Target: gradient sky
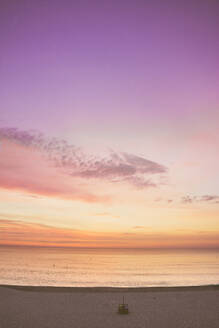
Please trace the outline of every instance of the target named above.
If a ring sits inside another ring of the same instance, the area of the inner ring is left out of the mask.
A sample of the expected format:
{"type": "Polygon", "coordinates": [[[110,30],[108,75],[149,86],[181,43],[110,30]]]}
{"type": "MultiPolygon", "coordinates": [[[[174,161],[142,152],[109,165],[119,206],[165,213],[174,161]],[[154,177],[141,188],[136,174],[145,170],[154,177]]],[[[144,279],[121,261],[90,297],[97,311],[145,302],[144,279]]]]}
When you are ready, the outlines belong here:
{"type": "Polygon", "coordinates": [[[219,37],[219,2],[215,0],[155,0],[79,1],[37,0],[1,0],[0,5],[0,237],[0,244],[7,245],[73,246],[86,247],[219,247],[219,181],[218,177],[219,159],[219,37]]]}

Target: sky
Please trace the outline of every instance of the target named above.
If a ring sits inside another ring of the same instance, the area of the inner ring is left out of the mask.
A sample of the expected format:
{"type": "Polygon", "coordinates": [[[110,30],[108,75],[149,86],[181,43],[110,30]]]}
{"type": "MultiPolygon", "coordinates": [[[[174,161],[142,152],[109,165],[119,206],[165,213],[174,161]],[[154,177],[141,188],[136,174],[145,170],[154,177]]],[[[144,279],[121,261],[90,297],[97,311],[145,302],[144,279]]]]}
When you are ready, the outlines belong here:
{"type": "Polygon", "coordinates": [[[219,19],[219,2],[215,0],[153,0],[81,1],[59,0],[1,0],[0,5],[0,218],[0,245],[79,247],[178,248],[219,248],[219,182],[218,178],[219,156],[219,91],[219,19]]]}

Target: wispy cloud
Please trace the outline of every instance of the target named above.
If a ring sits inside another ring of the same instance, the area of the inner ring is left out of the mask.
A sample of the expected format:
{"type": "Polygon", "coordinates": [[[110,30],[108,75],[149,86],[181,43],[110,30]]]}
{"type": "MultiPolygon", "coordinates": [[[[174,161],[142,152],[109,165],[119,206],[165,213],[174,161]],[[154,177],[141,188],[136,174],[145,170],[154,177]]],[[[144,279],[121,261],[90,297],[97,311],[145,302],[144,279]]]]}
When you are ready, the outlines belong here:
{"type": "MultiPolygon", "coordinates": [[[[14,128],[0,128],[0,138],[24,147],[31,150],[38,150],[50,164],[64,174],[73,178],[78,178],[86,181],[93,180],[107,181],[112,183],[121,182],[127,183],[136,188],[143,188],[154,187],[159,184],[154,177],[166,174],[168,169],[162,165],[139,156],[122,152],[118,152],[110,151],[107,156],[103,157],[86,154],[81,148],[69,144],[64,140],[60,140],[56,138],[46,138],[43,134],[33,131],[24,131],[14,128]]],[[[12,164],[13,163],[7,163],[8,170],[12,164]]],[[[5,164],[0,162],[0,166],[5,164]]]]}
{"type": "Polygon", "coordinates": [[[219,203],[219,196],[217,195],[209,195],[195,196],[191,196],[187,195],[187,196],[182,197],[181,201],[183,202],[181,203],[191,203],[189,204],[196,202],[200,202],[215,203],[219,203]]]}
{"type": "Polygon", "coordinates": [[[189,204],[193,202],[194,201],[194,197],[189,196],[187,195],[188,196],[183,196],[181,200],[183,204],[184,203],[185,204],[189,204]]]}
{"type": "Polygon", "coordinates": [[[212,231],[195,231],[187,230],[175,231],[175,233],[159,231],[153,231],[153,229],[143,229],[147,227],[139,226],[134,226],[135,232],[118,232],[97,232],[74,229],[60,228],[37,223],[28,223],[20,220],[0,219],[0,245],[15,245],[38,246],[76,247],[144,247],[184,247],[218,247],[219,243],[218,232],[212,231]]]}
{"type": "Polygon", "coordinates": [[[35,150],[34,148],[26,147],[21,144],[9,140],[5,140],[0,146],[0,188],[4,188],[10,190],[16,190],[27,193],[30,195],[39,195],[49,197],[53,197],[70,200],[78,200],[88,202],[106,202],[110,200],[110,196],[103,191],[92,190],[92,188],[86,184],[82,184],[78,179],[71,179],[48,160],[45,157],[41,152],[35,150]]]}
{"type": "Polygon", "coordinates": [[[219,196],[217,195],[205,195],[201,197],[200,196],[200,201],[209,202],[219,203],[219,196]]]}

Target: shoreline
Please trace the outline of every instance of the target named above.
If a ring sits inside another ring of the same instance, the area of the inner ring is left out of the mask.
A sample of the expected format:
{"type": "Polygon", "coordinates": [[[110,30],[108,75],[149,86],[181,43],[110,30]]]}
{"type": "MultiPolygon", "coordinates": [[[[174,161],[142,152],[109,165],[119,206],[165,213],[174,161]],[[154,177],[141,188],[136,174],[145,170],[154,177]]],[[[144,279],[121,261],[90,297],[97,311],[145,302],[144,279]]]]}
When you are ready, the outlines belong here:
{"type": "Polygon", "coordinates": [[[219,290],[219,285],[212,285],[190,286],[181,286],[147,287],[73,287],[51,286],[32,286],[12,285],[8,285],[0,284],[0,288],[5,288],[23,291],[36,292],[50,292],[73,293],[78,292],[82,293],[84,292],[97,293],[95,292],[102,293],[110,292],[117,293],[130,293],[155,292],[181,292],[196,291],[194,292],[202,291],[206,291],[219,290]]]}

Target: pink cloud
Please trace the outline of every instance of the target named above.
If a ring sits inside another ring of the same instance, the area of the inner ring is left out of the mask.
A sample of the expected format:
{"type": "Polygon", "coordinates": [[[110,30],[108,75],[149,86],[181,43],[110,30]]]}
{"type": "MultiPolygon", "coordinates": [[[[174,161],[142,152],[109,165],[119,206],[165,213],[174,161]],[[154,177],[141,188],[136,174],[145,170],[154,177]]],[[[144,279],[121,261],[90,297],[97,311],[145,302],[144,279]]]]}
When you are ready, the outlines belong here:
{"type": "Polygon", "coordinates": [[[47,161],[40,152],[35,149],[29,148],[22,145],[14,143],[11,141],[6,140],[0,145],[0,187],[13,190],[20,190],[35,194],[57,197],[72,200],[80,200],[88,202],[104,202],[110,199],[109,197],[104,195],[98,195],[89,191],[89,188],[83,187],[76,179],[73,181],[67,176],[58,170],[47,161]]]}
{"type": "Polygon", "coordinates": [[[218,247],[218,232],[212,231],[199,231],[193,232],[182,229],[173,233],[169,232],[157,232],[142,226],[136,226],[132,228],[134,232],[127,231],[125,232],[101,232],[85,231],[74,229],[61,228],[35,223],[28,223],[20,220],[4,219],[0,219],[0,245],[15,245],[38,246],[76,247],[153,247],[157,248],[164,247],[206,247],[218,247]]]}
{"type": "MultiPolygon", "coordinates": [[[[28,190],[32,192],[36,190],[54,195],[58,194],[69,195],[69,186],[66,186],[67,176],[72,178],[76,182],[78,178],[87,182],[89,180],[116,182],[124,182],[136,188],[145,188],[158,186],[152,177],[166,174],[167,170],[164,166],[157,163],[135,155],[122,152],[118,153],[112,151],[105,157],[92,156],[84,153],[80,148],[73,145],[69,145],[66,141],[53,138],[47,138],[43,135],[34,131],[22,131],[15,128],[0,128],[0,138],[5,141],[4,146],[9,148],[9,151],[0,149],[1,153],[3,150],[6,154],[2,154],[5,159],[0,161],[0,167],[8,172],[12,170],[17,173],[16,176],[6,178],[4,184],[11,188],[16,187],[19,185],[24,189],[31,189],[34,185],[34,190],[28,190]],[[31,174],[30,180],[34,178],[34,183],[29,184],[26,175],[25,177],[26,165],[31,174]],[[34,175],[38,176],[39,183],[35,182],[34,175]],[[62,183],[60,176],[62,172],[62,183]],[[59,186],[57,191],[57,182],[59,186]]],[[[86,198],[96,201],[94,195],[88,194],[86,198]]],[[[71,186],[70,191],[76,195],[75,189],[71,186]]]]}
{"type": "Polygon", "coordinates": [[[210,195],[194,196],[187,196],[189,195],[182,197],[182,202],[185,203],[203,202],[212,203],[210,204],[215,203],[215,204],[219,203],[219,196],[217,195],[210,195]]]}

